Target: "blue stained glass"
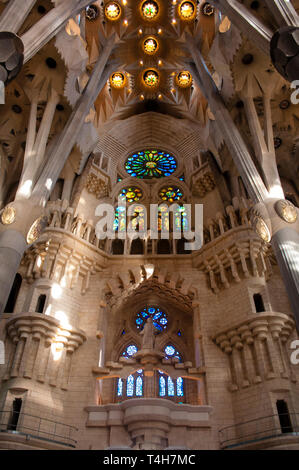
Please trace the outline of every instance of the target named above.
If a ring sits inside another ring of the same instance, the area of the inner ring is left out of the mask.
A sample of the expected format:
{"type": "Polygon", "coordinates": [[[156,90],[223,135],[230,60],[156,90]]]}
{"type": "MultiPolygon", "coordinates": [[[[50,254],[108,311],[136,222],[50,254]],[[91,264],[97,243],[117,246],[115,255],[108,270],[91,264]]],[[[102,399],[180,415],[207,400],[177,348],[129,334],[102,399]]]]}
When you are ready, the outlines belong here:
{"type": "Polygon", "coordinates": [[[174,356],[175,352],[175,348],[173,346],[169,345],[167,346],[166,346],[164,350],[167,355],[170,356],[174,356]]]}
{"type": "Polygon", "coordinates": [[[132,397],[134,394],[134,379],[133,375],[129,375],[127,379],[127,395],[128,397],[132,397]]]}
{"type": "Polygon", "coordinates": [[[164,377],[162,376],[160,376],[159,381],[159,396],[164,397],[166,394],[166,382],[164,377]]]}
{"type": "Polygon", "coordinates": [[[144,179],[155,178],[160,178],[165,176],[169,176],[175,171],[177,167],[177,163],[174,157],[169,154],[162,151],[152,150],[145,150],[134,154],[128,158],[125,164],[125,169],[129,175],[144,179]]]}
{"type": "Polygon", "coordinates": [[[128,346],[126,351],[129,356],[130,356],[134,355],[137,351],[137,347],[135,345],[131,345],[129,346],[128,346]]]}
{"type": "Polygon", "coordinates": [[[143,381],[141,377],[142,376],[138,376],[136,380],[136,396],[142,396],[143,394],[143,381]]]}
{"type": "Polygon", "coordinates": [[[177,388],[177,396],[180,397],[184,396],[183,387],[183,381],[182,377],[178,377],[177,380],[177,384],[176,382],[177,388]]]}
{"type": "Polygon", "coordinates": [[[168,396],[174,396],[175,392],[173,380],[172,381],[171,377],[168,377],[168,396]]]}
{"type": "Polygon", "coordinates": [[[118,396],[122,396],[123,390],[123,381],[120,377],[118,380],[118,390],[117,394],[118,396]]]}
{"type": "Polygon", "coordinates": [[[142,330],[147,319],[147,318],[151,317],[153,320],[153,324],[155,328],[159,331],[163,331],[167,326],[168,323],[167,314],[161,310],[157,307],[148,307],[137,313],[136,316],[135,322],[137,327],[137,329],[142,330]]]}

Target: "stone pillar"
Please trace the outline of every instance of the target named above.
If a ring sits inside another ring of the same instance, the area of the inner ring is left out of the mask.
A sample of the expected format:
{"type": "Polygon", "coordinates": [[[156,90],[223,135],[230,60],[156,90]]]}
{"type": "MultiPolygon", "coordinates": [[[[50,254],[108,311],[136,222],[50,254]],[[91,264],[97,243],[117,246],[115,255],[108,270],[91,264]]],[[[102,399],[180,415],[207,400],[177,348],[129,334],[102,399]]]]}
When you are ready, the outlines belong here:
{"type": "Polygon", "coordinates": [[[295,316],[297,331],[299,331],[299,233],[290,227],[285,227],[275,233],[272,238],[272,244],[285,285],[293,312],[295,316]]]}
{"type": "MultiPolygon", "coordinates": [[[[75,16],[82,11],[86,7],[93,2],[90,0],[65,0],[50,11],[21,37],[24,45],[24,62],[26,62],[32,58],[39,50],[53,38],[70,18],[75,16]]],[[[22,0],[23,3],[26,0],[22,0]]],[[[16,0],[17,3],[19,0],[16,0]]]]}
{"type": "Polygon", "coordinates": [[[297,14],[295,9],[292,4],[290,0],[266,0],[266,4],[267,4],[269,9],[275,18],[279,26],[299,26],[299,17],[297,14]]]}
{"type": "Polygon", "coordinates": [[[0,31],[7,31],[12,32],[16,34],[22,25],[36,2],[36,0],[9,0],[8,4],[2,13],[0,17],[0,31]]]}
{"type": "Polygon", "coordinates": [[[25,249],[27,245],[25,238],[21,233],[14,230],[8,230],[0,233],[0,308],[0,314],[4,311],[16,273],[25,249]]]}

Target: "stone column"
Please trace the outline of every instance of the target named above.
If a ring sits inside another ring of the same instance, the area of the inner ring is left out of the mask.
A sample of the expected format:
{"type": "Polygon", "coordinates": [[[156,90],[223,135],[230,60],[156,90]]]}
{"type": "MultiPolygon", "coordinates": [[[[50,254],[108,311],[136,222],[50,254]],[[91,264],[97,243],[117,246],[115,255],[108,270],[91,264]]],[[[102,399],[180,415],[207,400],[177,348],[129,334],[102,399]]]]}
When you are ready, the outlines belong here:
{"type": "Polygon", "coordinates": [[[4,311],[16,273],[25,249],[27,245],[25,238],[20,232],[13,230],[8,230],[0,233],[0,308],[0,313],[4,311]]]}
{"type": "Polygon", "coordinates": [[[299,26],[299,17],[297,14],[295,9],[292,4],[290,0],[266,0],[266,4],[267,4],[269,9],[275,18],[279,26],[299,26]]]}
{"type": "MultiPolygon", "coordinates": [[[[236,0],[210,0],[211,5],[212,4],[222,12],[229,17],[230,21],[249,38],[265,53],[269,56],[271,37],[272,39],[273,32],[257,18],[242,4],[236,0]]],[[[271,1],[273,4],[273,0],[269,0],[271,1]]]]}
{"type": "Polygon", "coordinates": [[[22,25],[36,2],[36,0],[9,0],[8,4],[2,13],[0,17],[0,31],[7,31],[12,32],[16,34],[22,25]]]}
{"type": "MultiPolygon", "coordinates": [[[[53,38],[70,18],[75,16],[82,11],[86,7],[94,1],[89,0],[65,0],[50,11],[21,37],[24,45],[24,63],[29,60],[46,44],[53,38]]],[[[26,0],[22,0],[23,3],[26,0]]],[[[17,3],[19,0],[16,0],[17,3]]]]}
{"type": "Polygon", "coordinates": [[[72,149],[76,142],[77,136],[83,126],[85,118],[93,104],[106,82],[109,76],[115,68],[115,64],[106,67],[106,65],[115,45],[116,36],[114,33],[108,40],[94,69],[87,85],[76,105],[65,127],[58,140],[54,146],[49,156],[48,160],[34,189],[33,196],[38,205],[44,206],[50,194],[52,189],[58,178],[72,149]],[[46,182],[51,180],[51,186],[46,182]]]}

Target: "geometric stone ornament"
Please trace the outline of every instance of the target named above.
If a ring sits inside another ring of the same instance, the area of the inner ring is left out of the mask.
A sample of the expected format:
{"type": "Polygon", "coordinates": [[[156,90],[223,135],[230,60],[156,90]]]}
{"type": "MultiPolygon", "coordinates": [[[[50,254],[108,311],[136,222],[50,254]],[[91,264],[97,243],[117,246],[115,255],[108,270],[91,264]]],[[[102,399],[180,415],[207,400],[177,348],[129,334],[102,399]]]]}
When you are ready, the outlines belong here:
{"type": "Polygon", "coordinates": [[[1,220],[4,225],[8,225],[12,224],[15,220],[16,216],[16,212],[15,208],[11,206],[6,206],[1,215],[1,220]]]}
{"type": "Polygon", "coordinates": [[[299,79],[299,28],[294,26],[287,26],[279,29],[273,36],[270,43],[270,53],[273,64],[279,73],[287,80],[291,82],[299,79]]]}
{"type": "Polygon", "coordinates": [[[6,85],[18,74],[22,67],[24,58],[24,48],[22,40],[12,32],[0,32],[0,80],[6,85]]]}
{"type": "Polygon", "coordinates": [[[34,243],[41,235],[48,223],[48,218],[45,216],[41,216],[34,222],[28,232],[27,237],[27,243],[30,244],[34,243]]]}
{"type": "Polygon", "coordinates": [[[297,210],[293,204],[290,201],[286,200],[280,200],[275,203],[275,209],[278,215],[285,221],[289,223],[294,223],[296,222],[298,217],[297,210]]]}

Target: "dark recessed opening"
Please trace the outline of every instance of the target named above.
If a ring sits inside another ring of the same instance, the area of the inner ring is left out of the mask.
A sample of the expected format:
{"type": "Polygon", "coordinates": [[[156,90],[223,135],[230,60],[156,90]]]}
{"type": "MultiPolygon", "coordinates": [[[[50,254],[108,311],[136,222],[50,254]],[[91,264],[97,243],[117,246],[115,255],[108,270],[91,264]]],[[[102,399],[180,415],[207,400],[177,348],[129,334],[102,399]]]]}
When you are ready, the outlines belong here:
{"type": "Polygon", "coordinates": [[[239,100],[238,102],[237,100],[236,107],[240,109],[243,108],[244,108],[244,102],[241,100],[239,100]]]}
{"type": "Polygon", "coordinates": [[[256,293],[258,294],[254,294],[253,297],[255,305],[256,311],[257,313],[264,312],[265,310],[263,299],[261,295],[262,294],[256,293]]]}
{"type": "Polygon", "coordinates": [[[56,109],[59,111],[63,111],[64,110],[64,106],[61,104],[57,104],[56,109]]]}
{"type": "Polygon", "coordinates": [[[4,310],[5,313],[11,313],[15,310],[14,309],[19,292],[22,282],[22,276],[18,273],[17,273],[14,280],[9,296],[7,303],[4,310]]]}
{"type": "Polygon", "coordinates": [[[252,2],[250,6],[251,9],[256,10],[258,9],[260,5],[259,1],[256,0],[252,1],[252,2]]]}
{"type": "Polygon", "coordinates": [[[45,294],[41,294],[38,298],[38,299],[35,311],[38,313],[43,313],[46,301],[46,296],[45,294]]]}
{"type": "Polygon", "coordinates": [[[46,62],[47,66],[51,69],[55,69],[57,67],[57,63],[56,60],[50,57],[49,56],[46,60],[46,62]]]}
{"type": "Polygon", "coordinates": [[[13,105],[12,107],[12,111],[17,114],[23,113],[22,112],[22,108],[18,105],[13,105]]]}
{"type": "Polygon", "coordinates": [[[171,252],[170,244],[169,240],[165,239],[161,239],[158,241],[157,248],[157,254],[170,254],[171,252]]]}
{"type": "Polygon", "coordinates": [[[12,412],[7,428],[9,430],[14,431],[16,430],[22,405],[22,400],[21,398],[17,398],[13,401],[12,408],[12,412]]]}
{"type": "Polygon", "coordinates": [[[277,400],[276,405],[280,423],[281,431],[283,433],[288,433],[293,432],[293,429],[291,421],[287,404],[284,400],[277,400]]]}
{"type": "Polygon", "coordinates": [[[43,5],[39,5],[37,9],[38,13],[41,14],[45,14],[47,10],[46,9],[43,5]]]}
{"type": "Polygon", "coordinates": [[[124,244],[123,240],[118,239],[114,239],[112,243],[112,254],[115,255],[123,255],[124,251],[124,244]]]}
{"type": "Polygon", "coordinates": [[[138,238],[133,240],[131,246],[131,254],[134,255],[142,255],[144,251],[144,246],[142,240],[138,238]]]}
{"type": "Polygon", "coordinates": [[[248,53],[249,54],[245,54],[242,59],[242,63],[245,65],[248,65],[252,63],[254,58],[252,54],[248,53]]]}

